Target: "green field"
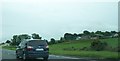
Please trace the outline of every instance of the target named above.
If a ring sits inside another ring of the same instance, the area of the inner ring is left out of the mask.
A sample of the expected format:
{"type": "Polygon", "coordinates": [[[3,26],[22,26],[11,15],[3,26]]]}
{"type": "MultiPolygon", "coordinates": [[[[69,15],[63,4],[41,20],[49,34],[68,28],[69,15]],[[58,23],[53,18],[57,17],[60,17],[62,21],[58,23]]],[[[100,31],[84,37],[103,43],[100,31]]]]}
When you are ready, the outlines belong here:
{"type": "MultiPolygon", "coordinates": [[[[78,41],[73,41],[62,43],[51,45],[50,46],[50,54],[63,55],[71,56],[82,57],[87,57],[102,58],[118,58],[118,52],[106,51],[89,51],[77,50],[73,51],[75,50],[67,50],[67,51],[63,49],[66,48],[72,48],[70,47],[78,48],[89,47],[91,43],[92,40],[80,40],[78,41]]],[[[114,48],[114,47],[118,46],[118,39],[116,38],[111,38],[109,39],[101,39],[101,41],[106,41],[108,44],[110,46],[114,48]]]]}

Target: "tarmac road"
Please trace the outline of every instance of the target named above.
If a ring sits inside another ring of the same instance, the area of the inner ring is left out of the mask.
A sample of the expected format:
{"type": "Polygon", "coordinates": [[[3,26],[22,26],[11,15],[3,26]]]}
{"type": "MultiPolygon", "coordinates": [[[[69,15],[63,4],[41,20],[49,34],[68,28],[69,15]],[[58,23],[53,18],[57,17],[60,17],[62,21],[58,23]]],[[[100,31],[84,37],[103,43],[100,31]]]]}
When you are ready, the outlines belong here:
{"type": "MultiPolygon", "coordinates": [[[[117,60],[110,60],[112,59],[108,60],[100,60],[96,59],[84,58],[79,58],[71,57],[63,56],[53,55],[49,55],[49,57],[48,61],[119,61],[117,60]]],[[[0,49],[2,53],[2,60],[0,61],[24,61],[22,60],[18,59],[20,60],[16,59],[15,51],[11,50],[4,49],[0,49]]],[[[32,60],[27,60],[30,61],[44,61],[40,58],[32,60]]]]}

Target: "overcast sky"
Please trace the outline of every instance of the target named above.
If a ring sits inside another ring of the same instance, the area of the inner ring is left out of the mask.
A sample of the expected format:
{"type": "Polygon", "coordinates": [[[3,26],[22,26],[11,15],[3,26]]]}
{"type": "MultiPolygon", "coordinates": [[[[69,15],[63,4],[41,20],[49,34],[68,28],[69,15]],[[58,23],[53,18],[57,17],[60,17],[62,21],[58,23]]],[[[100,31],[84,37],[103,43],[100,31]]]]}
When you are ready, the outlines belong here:
{"type": "Polygon", "coordinates": [[[114,0],[93,0],[89,1],[85,0],[86,1],[70,0],[57,0],[59,1],[53,0],[43,0],[45,1],[39,0],[33,0],[27,1],[21,0],[6,0],[2,2],[2,7],[0,10],[2,10],[2,21],[0,24],[2,24],[2,30],[0,30],[0,37],[2,34],[2,41],[4,41],[8,39],[11,39],[14,34],[19,34],[26,33],[28,34],[37,33],[41,35],[43,39],[47,39],[48,40],[52,37],[56,39],[59,39],[63,34],[67,32],[72,33],[80,33],[84,31],[84,30],[95,31],[99,30],[102,31],[110,31],[114,30],[117,31],[118,29],[118,2],[114,0]]]}

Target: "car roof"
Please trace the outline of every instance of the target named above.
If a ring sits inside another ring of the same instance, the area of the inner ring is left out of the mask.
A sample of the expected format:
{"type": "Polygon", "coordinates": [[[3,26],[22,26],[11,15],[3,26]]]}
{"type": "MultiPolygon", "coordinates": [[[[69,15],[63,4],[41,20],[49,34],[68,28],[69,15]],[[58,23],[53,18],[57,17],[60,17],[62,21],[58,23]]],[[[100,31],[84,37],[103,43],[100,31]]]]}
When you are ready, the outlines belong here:
{"type": "Polygon", "coordinates": [[[46,40],[36,39],[25,39],[25,41],[28,41],[37,40],[40,41],[38,40],[43,41],[44,41],[46,40]]]}

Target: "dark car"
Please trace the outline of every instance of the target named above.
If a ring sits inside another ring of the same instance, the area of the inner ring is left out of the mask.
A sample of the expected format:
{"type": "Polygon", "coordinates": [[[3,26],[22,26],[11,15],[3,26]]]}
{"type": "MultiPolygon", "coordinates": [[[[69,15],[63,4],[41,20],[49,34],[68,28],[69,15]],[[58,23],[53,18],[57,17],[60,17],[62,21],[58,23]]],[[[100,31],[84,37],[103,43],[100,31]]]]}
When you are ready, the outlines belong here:
{"type": "Polygon", "coordinates": [[[32,40],[23,40],[19,45],[16,50],[16,58],[21,58],[25,60],[26,59],[32,59],[35,58],[33,59],[38,58],[43,58],[44,60],[48,60],[49,54],[49,48],[47,43],[46,40],[34,39],[32,40]]]}

